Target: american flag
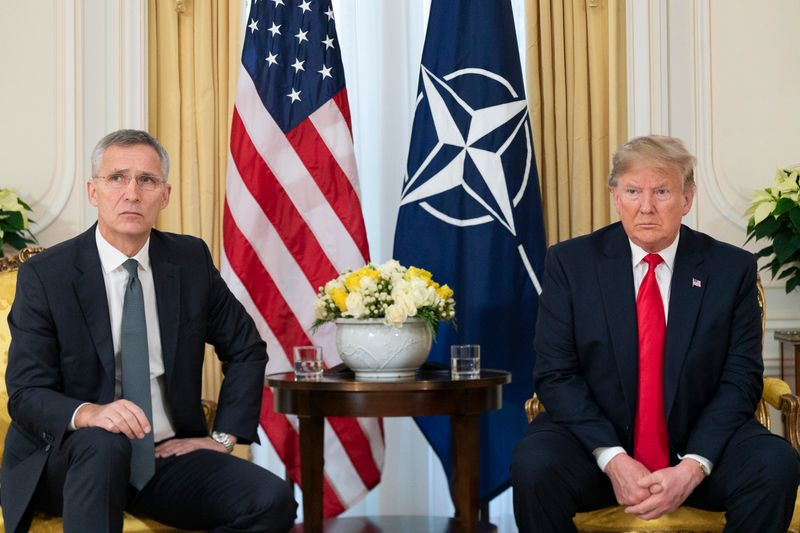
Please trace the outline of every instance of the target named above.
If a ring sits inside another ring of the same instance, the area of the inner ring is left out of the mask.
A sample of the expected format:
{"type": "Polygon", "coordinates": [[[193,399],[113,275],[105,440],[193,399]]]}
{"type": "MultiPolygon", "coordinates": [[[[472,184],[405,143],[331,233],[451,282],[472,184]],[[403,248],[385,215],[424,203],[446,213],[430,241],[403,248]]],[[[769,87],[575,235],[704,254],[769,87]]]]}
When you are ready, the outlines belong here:
{"type": "MultiPolygon", "coordinates": [[[[333,326],[322,327],[312,336],[313,304],[318,289],[342,271],[362,265],[370,259],[361,209],[348,102],[331,0],[254,0],[248,18],[232,124],[224,211],[222,272],[225,280],[254,319],[270,354],[267,373],[292,371],[292,346],[316,344],[322,346],[326,368],[339,363],[333,326]]],[[[383,429],[380,418],[327,418],[325,425],[324,517],[335,516],[359,500],[380,481],[384,455],[383,429]]],[[[265,388],[260,422],[272,445],[294,480],[301,480],[297,417],[274,414],[272,393],[265,388]]]]}

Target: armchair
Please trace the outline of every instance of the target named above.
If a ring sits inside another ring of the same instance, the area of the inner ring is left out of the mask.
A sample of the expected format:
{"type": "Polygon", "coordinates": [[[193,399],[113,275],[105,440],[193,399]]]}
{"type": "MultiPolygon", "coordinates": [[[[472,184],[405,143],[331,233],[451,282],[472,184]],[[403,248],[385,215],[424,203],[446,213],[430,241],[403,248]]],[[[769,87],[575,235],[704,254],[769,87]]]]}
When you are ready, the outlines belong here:
{"type": "MultiPolygon", "coordinates": [[[[589,512],[577,513],[573,520],[577,529],[582,533],[603,532],[634,533],[699,532],[717,533],[723,531],[725,524],[724,513],[707,511],[685,506],[655,520],[645,521],[624,512],[623,506],[613,506],[589,512]]],[[[759,422],[767,428],[771,429],[770,413],[773,409],[781,412],[784,436],[796,450],[800,451],[800,397],[792,393],[788,384],[777,378],[765,377],[762,398],[756,408],[755,416],[759,422]]],[[[524,405],[529,422],[545,410],[535,393],[524,405]]],[[[788,533],[800,533],[800,496],[798,496],[788,533]]],[[[763,287],[759,278],[757,282],[758,298],[762,313],[762,332],[764,331],[766,311],[763,287]]]]}
{"type": "MultiPolygon", "coordinates": [[[[17,275],[19,267],[24,261],[42,250],[39,246],[23,249],[18,254],[0,259],[0,457],[1,457],[6,435],[11,421],[7,408],[8,398],[5,382],[5,372],[8,360],[8,353],[11,337],[7,321],[8,315],[15,296],[17,275]]],[[[123,527],[123,531],[134,533],[157,532],[169,532],[180,531],[151,520],[137,518],[125,512],[123,527]]],[[[42,533],[63,531],[63,526],[61,518],[48,516],[42,513],[36,513],[30,529],[31,533],[42,533]]],[[[215,403],[205,401],[203,407],[210,427],[215,411],[215,403]]],[[[0,533],[5,531],[2,516],[0,516],[0,533]]]]}

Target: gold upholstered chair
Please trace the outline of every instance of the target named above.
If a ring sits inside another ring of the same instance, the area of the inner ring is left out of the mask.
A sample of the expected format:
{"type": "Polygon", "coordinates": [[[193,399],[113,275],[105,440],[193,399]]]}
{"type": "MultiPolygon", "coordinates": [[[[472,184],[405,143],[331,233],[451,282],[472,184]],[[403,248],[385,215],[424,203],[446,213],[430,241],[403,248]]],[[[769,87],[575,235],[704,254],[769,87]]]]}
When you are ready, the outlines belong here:
{"type": "MultiPolygon", "coordinates": [[[[7,431],[11,422],[7,407],[8,401],[8,395],[5,382],[5,372],[8,360],[8,351],[11,338],[7,320],[16,290],[17,271],[21,263],[42,249],[40,248],[27,248],[16,255],[0,259],[0,457],[1,457],[7,431]]],[[[137,518],[125,512],[123,528],[124,532],[171,532],[180,531],[151,520],[137,518]]],[[[38,513],[34,517],[30,532],[35,533],[63,532],[62,519],[38,513]]],[[[204,402],[204,409],[209,420],[213,418],[214,406],[212,402],[204,402]]],[[[0,533],[6,531],[0,515],[0,533]]]]}
{"type": "MultiPolygon", "coordinates": [[[[624,512],[623,506],[612,506],[589,512],[579,513],[572,519],[579,532],[586,533],[615,532],[619,533],[706,532],[712,533],[722,532],[725,525],[724,513],[707,511],[685,506],[655,520],[645,521],[624,512]]],[[[796,450],[800,451],[800,398],[792,393],[788,384],[777,378],[765,377],[762,398],[756,409],[755,416],[767,429],[771,429],[770,412],[774,409],[781,413],[783,424],[783,435],[796,450]]],[[[525,409],[530,422],[545,409],[535,394],[526,402],[525,409]]],[[[800,500],[797,500],[789,529],[789,533],[800,533],[800,500]]],[[[763,289],[759,278],[758,285],[759,303],[762,309],[762,332],[765,321],[765,303],[763,289]]]]}

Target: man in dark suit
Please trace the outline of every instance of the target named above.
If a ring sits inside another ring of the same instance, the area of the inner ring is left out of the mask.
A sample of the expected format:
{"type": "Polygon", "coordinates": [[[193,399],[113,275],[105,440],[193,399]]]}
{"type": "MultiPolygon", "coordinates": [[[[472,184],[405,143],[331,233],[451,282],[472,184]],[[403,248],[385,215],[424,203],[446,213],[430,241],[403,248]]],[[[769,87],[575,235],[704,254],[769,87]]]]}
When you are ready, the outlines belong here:
{"type": "Polygon", "coordinates": [[[682,217],[689,212],[694,195],[693,158],[678,139],[652,136],[633,139],[615,152],[609,184],[621,222],[551,247],[547,254],[535,344],[537,359],[534,374],[536,391],[547,411],[532,421],[511,462],[515,515],[521,532],[574,532],[573,514],[619,503],[644,520],[656,518],[684,504],[711,510],[726,510],[727,532],[785,532],[792,516],[800,471],[797,454],[783,438],[771,434],[753,418],[762,390],[761,327],[756,288],[756,264],[752,254],[680,225],[682,217]]]}
{"type": "Polygon", "coordinates": [[[289,485],[263,468],[230,455],[235,443],[255,442],[267,354],[254,324],[220,277],[202,240],[153,230],[157,216],[169,202],[168,157],[160,143],[146,132],[122,129],[103,138],[92,154],[92,177],[87,184],[88,199],[98,210],[98,223],[84,233],[38,255],[22,265],[9,322],[12,336],[6,376],[12,422],[5,443],[0,486],[6,532],[27,531],[34,509],[63,516],[65,532],[121,531],[123,509],[179,528],[221,531],[289,531],[297,507],[289,485]],[[211,438],[203,414],[200,395],[205,341],[215,346],[225,374],[211,438]]]}

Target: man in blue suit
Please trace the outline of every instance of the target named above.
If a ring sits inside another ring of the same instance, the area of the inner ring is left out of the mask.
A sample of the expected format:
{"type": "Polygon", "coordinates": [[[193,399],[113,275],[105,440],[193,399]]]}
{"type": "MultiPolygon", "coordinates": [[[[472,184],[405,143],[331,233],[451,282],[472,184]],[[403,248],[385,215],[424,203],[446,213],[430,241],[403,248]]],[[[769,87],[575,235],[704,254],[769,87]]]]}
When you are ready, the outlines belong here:
{"type": "Polygon", "coordinates": [[[144,131],[121,130],[103,137],[92,154],[92,177],[87,184],[88,199],[98,210],[98,223],[84,233],[31,258],[20,268],[16,297],[8,320],[12,335],[6,377],[12,422],[6,438],[0,481],[5,529],[11,533],[28,530],[33,510],[63,517],[65,532],[121,531],[123,510],[179,528],[232,532],[289,531],[297,508],[289,485],[258,466],[230,455],[235,443],[255,442],[267,352],[253,322],[220,277],[202,240],[153,230],[158,213],[168,205],[171,187],[167,182],[169,163],[167,153],[157,140],[144,131]],[[205,342],[214,345],[225,374],[211,438],[200,400],[205,342]]]}
{"type": "Polygon", "coordinates": [[[516,520],[521,532],[574,532],[573,514],[616,504],[645,520],[659,517],[683,504],[726,512],[727,532],[785,532],[792,517],[800,470],[797,454],[785,440],[771,434],[753,418],[762,391],[761,326],[756,287],[756,263],[753,255],[681,225],[681,220],[690,210],[695,190],[693,174],[694,159],[678,139],[651,135],[630,140],[615,153],[608,183],[621,221],[593,233],[552,246],[547,253],[535,344],[537,359],[534,375],[536,392],[547,411],[533,421],[515,451],[511,466],[516,520]]]}

